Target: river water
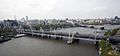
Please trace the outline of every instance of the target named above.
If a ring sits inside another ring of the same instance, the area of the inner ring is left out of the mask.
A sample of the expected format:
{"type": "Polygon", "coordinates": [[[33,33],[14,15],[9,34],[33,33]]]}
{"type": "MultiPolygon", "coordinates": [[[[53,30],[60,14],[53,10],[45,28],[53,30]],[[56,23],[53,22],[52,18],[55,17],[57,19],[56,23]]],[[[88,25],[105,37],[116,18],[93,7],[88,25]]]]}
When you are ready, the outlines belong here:
{"type": "MultiPolygon", "coordinates": [[[[81,34],[95,34],[93,33],[97,30],[95,29],[89,28],[77,27],[73,28],[75,27],[71,28],[67,28],[54,31],[52,32],[58,32],[67,33],[71,32],[72,34],[73,32],[76,33],[77,32],[81,34]]],[[[120,25],[96,25],[98,26],[93,25],[94,27],[100,29],[98,28],[104,27],[106,29],[112,29],[119,28],[120,26],[120,25]]]]}
{"type": "MultiPolygon", "coordinates": [[[[94,45],[90,44],[84,44],[84,42],[82,41],[79,43],[75,43],[70,45],[66,44],[66,41],[60,40],[48,39],[39,37],[35,38],[37,37],[30,37],[26,36],[24,37],[13,39],[7,42],[1,43],[0,44],[0,56],[98,56],[96,48],[95,49],[94,45]]],[[[83,33],[90,34],[94,32],[96,30],[92,29],[78,27],[76,28],[70,28],[66,29],[58,30],[59,31],[65,32],[72,31],[83,33]]],[[[109,26],[108,28],[110,28],[109,26]]]]}
{"type": "Polygon", "coordinates": [[[97,51],[94,47],[94,45],[89,44],[75,43],[70,45],[66,44],[66,42],[61,40],[47,39],[43,38],[27,37],[21,37],[23,38],[19,38],[13,39],[7,42],[3,43],[0,44],[0,56],[98,56],[97,53],[97,51]]]}

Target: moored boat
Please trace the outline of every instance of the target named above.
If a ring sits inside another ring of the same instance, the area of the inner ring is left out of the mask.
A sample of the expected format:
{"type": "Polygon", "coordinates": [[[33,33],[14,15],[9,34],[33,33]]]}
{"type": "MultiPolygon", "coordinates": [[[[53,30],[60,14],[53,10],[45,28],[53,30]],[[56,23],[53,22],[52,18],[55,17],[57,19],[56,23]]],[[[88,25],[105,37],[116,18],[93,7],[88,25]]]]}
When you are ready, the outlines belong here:
{"type": "Polygon", "coordinates": [[[72,38],[68,40],[67,43],[68,44],[72,44],[73,42],[73,38],[72,38]]]}

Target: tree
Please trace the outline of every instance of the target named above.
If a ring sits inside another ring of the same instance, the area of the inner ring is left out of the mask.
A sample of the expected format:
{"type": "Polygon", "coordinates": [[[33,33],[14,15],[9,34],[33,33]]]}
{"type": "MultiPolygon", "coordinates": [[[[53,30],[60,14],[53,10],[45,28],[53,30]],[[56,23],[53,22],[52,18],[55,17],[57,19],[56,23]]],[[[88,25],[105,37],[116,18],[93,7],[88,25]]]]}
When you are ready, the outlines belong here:
{"type": "MultiPolygon", "coordinates": [[[[99,46],[100,56],[119,56],[119,54],[115,52],[114,51],[112,47],[112,44],[110,43],[105,39],[104,39],[99,42],[99,46]]],[[[118,27],[117,29],[113,29],[111,32],[109,29],[109,31],[105,33],[106,38],[108,38],[108,36],[114,36],[117,32],[119,29],[118,27]]]]}
{"type": "Polygon", "coordinates": [[[110,31],[110,30],[104,33],[106,34],[103,35],[109,36],[107,35],[111,36],[114,36],[118,31],[119,30],[120,30],[119,28],[115,28],[117,29],[114,29],[110,31]]]}
{"type": "Polygon", "coordinates": [[[4,28],[0,28],[0,37],[3,36],[4,37],[8,37],[10,35],[16,35],[17,34],[15,29],[7,28],[8,27],[4,28]]]}
{"type": "Polygon", "coordinates": [[[101,51],[100,56],[118,56],[118,54],[114,52],[113,47],[112,49],[112,44],[109,43],[105,40],[101,40],[99,43],[99,47],[100,51],[99,49],[100,53],[101,51]]]}

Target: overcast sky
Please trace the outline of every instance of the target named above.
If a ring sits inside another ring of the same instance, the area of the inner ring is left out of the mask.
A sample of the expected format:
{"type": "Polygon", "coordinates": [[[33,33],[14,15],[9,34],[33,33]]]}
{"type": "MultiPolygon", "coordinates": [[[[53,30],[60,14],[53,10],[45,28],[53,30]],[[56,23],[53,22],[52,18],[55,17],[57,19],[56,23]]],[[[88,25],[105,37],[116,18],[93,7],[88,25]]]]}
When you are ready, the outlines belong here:
{"type": "Polygon", "coordinates": [[[15,14],[18,20],[19,19],[26,16],[29,16],[30,19],[36,18],[41,19],[54,18],[58,19],[63,18],[77,18],[75,19],[80,18],[99,18],[112,17],[118,15],[116,16],[120,16],[120,0],[0,0],[0,19],[2,19],[13,18],[15,14]]]}

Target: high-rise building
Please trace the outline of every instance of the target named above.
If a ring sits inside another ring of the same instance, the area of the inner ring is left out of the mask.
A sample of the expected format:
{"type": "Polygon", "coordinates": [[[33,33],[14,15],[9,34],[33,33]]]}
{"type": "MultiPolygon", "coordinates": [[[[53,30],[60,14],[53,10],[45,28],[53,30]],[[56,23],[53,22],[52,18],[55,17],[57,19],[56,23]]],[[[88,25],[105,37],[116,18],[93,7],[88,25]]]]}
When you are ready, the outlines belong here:
{"type": "Polygon", "coordinates": [[[113,24],[120,25],[120,18],[117,16],[116,16],[111,20],[111,24],[113,24]]]}
{"type": "Polygon", "coordinates": [[[6,20],[2,21],[4,22],[4,27],[13,28],[18,28],[19,26],[19,24],[17,20],[6,20]]]}

